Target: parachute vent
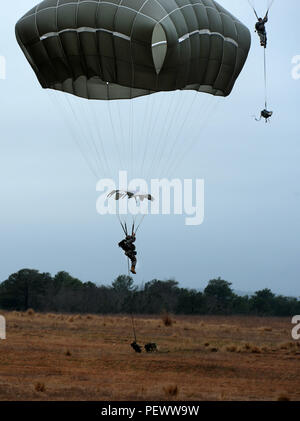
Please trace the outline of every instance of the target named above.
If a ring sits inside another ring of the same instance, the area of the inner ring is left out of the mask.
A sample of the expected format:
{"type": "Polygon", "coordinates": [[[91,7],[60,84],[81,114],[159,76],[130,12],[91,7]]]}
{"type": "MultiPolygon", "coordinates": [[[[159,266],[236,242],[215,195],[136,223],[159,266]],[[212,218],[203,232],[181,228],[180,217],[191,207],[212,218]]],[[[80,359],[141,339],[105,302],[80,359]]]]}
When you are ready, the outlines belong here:
{"type": "Polygon", "coordinates": [[[162,26],[158,23],[154,28],[152,38],[152,53],[154,65],[155,65],[156,73],[159,74],[163,66],[166,57],[167,49],[167,40],[165,32],[162,26]]]}

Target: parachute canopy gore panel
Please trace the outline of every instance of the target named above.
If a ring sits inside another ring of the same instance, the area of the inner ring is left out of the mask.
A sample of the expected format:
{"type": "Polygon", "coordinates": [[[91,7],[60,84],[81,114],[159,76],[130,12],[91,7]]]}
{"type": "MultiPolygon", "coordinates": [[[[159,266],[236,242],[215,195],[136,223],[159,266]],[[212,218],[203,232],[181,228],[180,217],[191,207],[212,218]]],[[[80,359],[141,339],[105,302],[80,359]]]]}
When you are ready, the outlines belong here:
{"type": "Polygon", "coordinates": [[[16,25],[16,36],[19,44],[43,88],[59,90],[85,98],[102,100],[127,99],[150,94],[156,92],[189,89],[221,96],[229,95],[245,63],[250,47],[250,33],[247,27],[214,0],[79,0],[75,2],[71,0],[44,0],[19,20],[16,25]]]}

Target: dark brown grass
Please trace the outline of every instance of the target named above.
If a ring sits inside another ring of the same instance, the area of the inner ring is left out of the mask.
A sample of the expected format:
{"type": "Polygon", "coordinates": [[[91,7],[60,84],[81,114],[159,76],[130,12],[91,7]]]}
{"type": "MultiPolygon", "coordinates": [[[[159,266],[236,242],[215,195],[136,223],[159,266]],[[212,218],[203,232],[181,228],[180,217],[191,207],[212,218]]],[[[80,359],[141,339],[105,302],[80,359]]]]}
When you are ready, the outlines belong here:
{"type": "Polygon", "coordinates": [[[177,385],[169,385],[163,388],[165,394],[167,398],[172,398],[177,397],[179,390],[177,385]]]}
{"type": "Polygon", "coordinates": [[[170,315],[169,313],[163,313],[162,316],[162,320],[165,326],[170,327],[168,326],[172,326],[173,322],[173,320],[170,315]]]}
{"type": "Polygon", "coordinates": [[[142,345],[154,341],[158,346],[158,352],[136,354],[130,346],[132,339],[132,326],[130,316],[94,315],[88,320],[86,315],[54,314],[53,315],[36,313],[34,317],[27,317],[25,312],[0,312],[6,318],[8,325],[7,339],[0,342],[0,401],[61,400],[129,401],[134,400],[152,401],[167,400],[196,401],[203,400],[276,400],[283,394],[291,400],[300,400],[298,342],[291,341],[291,323],[289,318],[230,317],[214,316],[178,316],[170,329],[161,322],[161,316],[136,316],[137,342],[142,345]],[[168,391],[168,385],[177,386],[177,392],[168,391]],[[39,383],[45,387],[41,387],[34,388],[39,383]],[[214,347],[219,352],[210,352],[214,347]],[[72,316],[75,322],[68,322],[72,316]],[[228,351],[227,347],[232,347],[232,352],[228,351]],[[264,329],[258,330],[261,325],[264,329]]]}
{"type": "Polygon", "coordinates": [[[34,387],[37,392],[45,392],[46,390],[44,383],[37,382],[34,387]]]}

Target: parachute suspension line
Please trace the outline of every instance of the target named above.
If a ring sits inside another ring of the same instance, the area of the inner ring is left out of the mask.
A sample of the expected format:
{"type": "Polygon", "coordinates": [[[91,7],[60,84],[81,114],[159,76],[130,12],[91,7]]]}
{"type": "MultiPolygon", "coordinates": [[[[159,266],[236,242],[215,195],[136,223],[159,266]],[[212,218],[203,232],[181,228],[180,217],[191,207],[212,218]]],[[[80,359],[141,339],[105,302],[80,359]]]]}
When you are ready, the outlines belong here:
{"type": "Polygon", "coordinates": [[[187,110],[183,119],[182,120],[182,124],[181,124],[174,142],[170,151],[170,161],[168,162],[173,162],[176,158],[176,154],[174,154],[174,152],[180,143],[181,139],[181,134],[186,124],[191,111],[193,108],[195,101],[199,92],[195,91],[191,101],[190,105],[187,110]]]}
{"type": "Polygon", "coordinates": [[[90,104],[91,114],[93,118],[95,128],[96,128],[97,137],[100,141],[101,152],[102,154],[105,165],[105,170],[109,172],[107,173],[111,173],[111,169],[109,164],[108,162],[107,155],[105,151],[103,138],[97,116],[95,108],[97,106],[99,106],[99,104],[93,103],[91,105],[90,101],[87,102],[90,104]]]}
{"type": "Polygon", "coordinates": [[[172,139],[174,139],[174,134],[172,134],[172,128],[174,131],[173,121],[180,121],[181,108],[179,104],[182,104],[182,100],[183,90],[175,91],[170,105],[167,110],[168,116],[170,116],[169,124],[167,124],[167,118],[165,119],[166,123],[163,127],[166,126],[166,132],[162,134],[162,142],[163,144],[161,152],[159,156],[157,167],[158,171],[158,176],[161,177],[167,176],[166,170],[168,160],[170,156],[170,149],[173,143],[172,139]],[[181,99],[178,105],[178,95],[181,99]]]}
{"type": "MultiPolygon", "coordinates": [[[[131,316],[132,328],[134,340],[134,342],[137,342],[136,331],[135,327],[135,323],[133,314],[132,303],[132,299],[131,301],[131,316]]],[[[128,277],[130,277],[130,266],[129,259],[127,256],[127,269],[128,277]]]]}
{"type": "MultiPolygon", "coordinates": [[[[132,299],[131,301],[131,316],[132,328],[134,340],[134,342],[137,342],[136,332],[134,319],[133,312],[132,299]]],[[[127,256],[127,269],[128,277],[130,277],[130,266],[129,259],[127,256]]]]}
{"type": "Polygon", "coordinates": [[[156,107],[157,111],[155,118],[155,124],[153,124],[153,128],[151,133],[155,141],[151,139],[151,145],[153,145],[153,152],[151,157],[149,157],[149,163],[145,172],[148,179],[152,174],[152,178],[157,170],[157,173],[159,169],[159,165],[162,155],[163,151],[162,144],[165,148],[166,139],[164,135],[165,130],[168,126],[168,119],[172,119],[172,106],[176,94],[173,90],[172,95],[171,104],[169,98],[169,94],[165,92],[161,94],[163,97],[160,104],[156,107]],[[156,124],[159,120],[160,126],[156,124]]]}
{"type": "MultiPolygon", "coordinates": [[[[190,101],[194,101],[195,96],[197,95],[197,92],[194,93],[194,97],[191,93],[191,95],[185,91],[181,90],[179,94],[180,94],[180,100],[181,108],[179,105],[177,108],[177,113],[175,114],[176,120],[176,121],[180,121],[181,120],[181,116],[186,108],[189,108],[190,101]],[[181,98],[184,94],[185,98],[183,99],[181,98]]],[[[175,140],[174,142],[169,142],[169,149],[167,154],[168,158],[166,158],[164,168],[164,174],[161,173],[162,177],[165,174],[169,175],[168,169],[172,164],[173,160],[177,158],[179,154],[173,154],[173,152],[176,148],[176,140],[179,133],[178,134],[178,131],[174,134],[175,140]]],[[[179,142],[178,142],[178,146],[179,146],[183,143],[179,142]]],[[[188,119],[189,112],[186,116],[186,119],[188,119]]],[[[166,139],[168,139],[169,135],[167,135],[166,139]]],[[[171,139],[174,136],[170,136],[171,139]]]]}
{"type": "MultiPolygon", "coordinates": [[[[98,166],[99,164],[101,169],[102,165],[102,162],[98,151],[94,140],[93,134],[90,130],[91,137],[87,139],[89,142],[90,138],[94,147],[94,151],[96,152],[96,163],[98,159],[98,166]]],[[[69,61],[63,44],[60,37],[58,37],[59,41],[60,49],[67,63],[69,64],[69,61]]],[[[69,101],[68,94],[65,94],[65,97],[70,107],[71,105],[69,101]]],[[[57,8],[56,11],[56,25],[58,25],[58,19],[57,8]]],[[[74,112],[73,113],[77,122],[78,124],[79,122],[79,121],[74,112]]],[[[80,44],[79,36],[77,36],[79,44],[80,44]]]]}
{"type": "Polygon", "coordinates": [[[253,3],[249,0],[248,1],[248,2],[250,6],[253,10],[255,14],[255,15],[257,18],[258,21],[259,17],[257,13],[253,3]]]}
{"type": "MultiPolygon", "coordinates": [[[[134,341],[136,344],[137,340],[136,333],[135,324],[132,306],[132,298],[131,300],[131,316],[132,328],[134,341]]],[[[127,263],[128,277],[130,277],[130,267],[129,258],[127,258],[127,263]]]]}
{"type": "Polygon", "coordinates": [[[171,103],[169,100],[169,94],[165,92],[163,93],[164,97],[164,101],[166,102],[166,107],[161,106],[157,106],[158,111],[159,111],[157,116],[156,121],[160,121],[161,125],[158,133],[155,134],[157,141],[153,149],[153,153],[146,172],[148,178],[153,176],[154,172],[157,171],[156,178],[160,175],[159,161],[161,160],[163,152],[166,147],[167,139],[164,134],[164,130],[168,131],[170,124],[168,124],[168,119],[173,120],[173,115],[176,111],[176,101],[175,106],[172,111],[172,108],[177,92],[173,90],[172,95],[171,103]]]}
{"type": "Polygon", "coordinates": [[[107,100],[109,115],[109,117],[112,129],[113,134],[114,148],[115,146],[116,155],[118,158],[119,163],[124,169],[124,166],[122,162],[120,149],[118,143],[117,136],[113,120],[112,115],[111,105],[109,100],[107,100]]]}
{"type": "MultiPolygon", "coordinates": [[[[181,107],[176,104],[176,102],[175,101],[175,106],[174,113],[171,120],[170,119],[170,124],[165,137],[167,139],[172,136],[171,135],[173,124],[174,121],[179,121],[179,117],[181,112],[181,107]]],[[[181,95],[182,97],[183,92],[181,89],[179,92],[180,97],[181,95]]],[[[170,150],[168,151],[167,149],[167,156],[170,156],[170,150]]],[[[166,169],[167,165],[164,165],[164,170],[166,169]]],[[[180,102],[181,104],[181,101],[180,102]]],[[[167,164],[167,161],[166,162],[167,164]]]]}
{"type": "MultiPolygon", "coordinates": [[[[170,151],[170,159],[166,163],[166,173],[171,175],[170,170],[175,171],[177,168],[179,163],[182,162],[183,155],[183,151],[187,148],[189,143],[188,138],[185,138],[184,142],[175,142],[170,151]]],[[[180,129],[176,136],[180,135],[180,132],[187,123],[191,121],[196,121],[198,126],[203,127],[201,122],[204,114],[200,111],[199,113],[198,103],[201,96],[198,92],[195,92],[195,95],[190,97],[187,101],[185,107],[179,112],[181,112],[186,108],[193,108],[192,112],[187,114],[186,119],[186,123],[183,119],[183,125],[180,129]],[[196,114],[196,118],[192,118],[194,114],[196,114]]],[[[190,124],[188,126],[190,129],[190,124]]]]}
{"type": "Polygon", "coordinates": [[[157,154],[157,151],[161,143],[161,139],[162,127],[159,128],[158,124],[159,119],[159,115],[163,117],[165,123],[165,114],[164,114],[166,102],[166,97],[163,93],[159,93],[155,100],[159,103],[155,107],[154,113],[153,114],[154,120],[151,126],[149,136],[150,134],[150,139],[146,142],[151,144],[151,148],[147,157],[148,164],[145,170],[145,176],[146,180],[150,175],[151,171],[153,175],[154,167],[156,168],[157,161],[154,160],[157,154]],[[161,95],[161,101],[157,100],[161,95]]]}
{"type": "Polygon", "coordinates": [[[127,232],[123,223],[121,220],[121,219],[118,213],[117,212],[117,216],[123,231],[126,237],[127,233],[127,232]]]}
{"type": "Polygon", "coordinates": [[[178,148],[180,148],[183,133],[186,126],[189,120],[189,118],[192,114],[192,110],[195,109],[195,101],[197,100],[199,93],[198,91],[194,91],[192,96],[191,94],[187,101],[185,105],[182,109],[181,113],[184,113],[185,108],[187,110],[182,120],[182,123],[177,133],[174,144],[173,143],[172,148],[170,151],[170,157],[169,161],[170,165],[181,155],[178,150],[178,148]]]}
{"type": "MultiPolygon", "coordinates": [[[[125,142],[124,141],[126,137],[125,135],[125,131],[123,126],[121,113],[120,108],[120,101],[116,101],[118,114],[120,124],[121,134],[121,145],[124,145],[125,142]]],[[[125,153],[124,149],[123,147],[122,154],[125,156],[127,156],[123,154],[125,153]]]]}
{"type": "Polygon", "coordinates": [[[145,214],[143,214],[141,218],[141,220],[138,225],[135,231],[136,234],[137,232],[139,229],[139,228],[141,225],[145,217],[145,214]]]}
{"type": "Polygon", "coordinates": [[[266,48],[264,48],[264,82],[265,98],[265,109],[269,109],[267,107],[267,101],[268,103],[267,98],[267,73],[266,56],[266,48]]]}
{"type": "Polygon", "coordinates": [[[95,135],[94,130],[93,132],[94,125],[89,121],[91,117],[91,113],[88,112],[87,107],[89,107],[89,101],[85,101],[84,103],[80,101],[81,106],[82,110],[82,115],[84,116],[84,120],[88,123],[86,125],[88,129],[90,142],[91,146],[91,149],[94,153],[96,162],[98,162],[99,173],[98,176],[99,177],[101,173],[105,172],[105,170],[103,167],[103,160],[97,146],[97,135],[95,135]],[[95,137],[96,136],[96,140],[95,137]]]}
{"type": "MultiPolygon", "coordinates": [[[[65,116],[67,117],[62,119],[68,131],[69,133],[70,131],[72,141],[75,143],[89,169],[95,178],[97,178],[97,172],[94,167],[93,163],[90,160],[82,147],[82,146],[79,140],[80,136],[68,119],[68,112],[66,108],[57,96],[54,98],[51,93],[47,90],[46,91],[47,93],[49,98],[52,103],[55,110],[58,111],[58,108],[60,108],[60,113],[65,116]]],[[[82,136],[84,137],[84,132],[82,132],[82,136]]],[[[75,114],[75,119],[77,120],[76,116],[75,114]]],[[[78,128],[82,129],[80,126],[78,128]]]]}
{"type": "MultiPolygon", "coordinates": [[[[131,235],[133,235],[133,233],[136,233],[136,229],[135,229],[138,219],[138,214],[134,216],[132,214],[132,222],[131,235]]],[[[138,225],[139,227],[139,224],[138,225]]]]}
{"type": "MultiPolygon", "coordinates": [[[[86,133],[80,120],[77,115],[75,110],[69,97],[68,98],[68,94],[64,94],[63,98],[65,99],[68,107],[72,112],[75,119],[79,127],[83,133],[85,133],[84,138],[87,149],[89,149],[91,153],[88,155],[93,156],[95,151],[96,152],[95,156],[94,163],[96,167],[96,178],[99,176],[98,171],[103,165],[102,166],[102,161],[97,149],[95,146],[95,144],[92,132],[88,133],[86,133]],[[94,145],[94,148],[91,144],[91,141],[94,145]]],[[[85,124],[84,126],[85,128],[89,125],[85,124]]],[[[77,101],[81,101],[78,98],[77,101]]],[[[80,114],[83,115],[83,113],[80,114]]]]}
{"type": "MultiPolygon", "coordinates": [[[[136,332],[133,311],[132,298],[131,301],[131,316],[132,328],[134,340],[135,344],[137,341],[136,332]]],[[[130,277],[130,266],[129,259],[127,256],[127,269],[128,277],[130,277]]]]}
{"type": "MultiPolygon", "coordinates": [[[[134,342],[136,343],[137,341],[135,325],[135,322],[133,312],[133,307],[132,309],[133,305],[132,306],[133,302],[132,298],[131,297],[131,317],[132,327],[134,342]]],[[[129,259],[127,259],[128,261],[128,276],[130,276],[129,261],[129,259]]]]}
{"type": "Polygon", "coordinates": [[[130,104],[131,104],[130,117],[130,162],[130,173],[132,177],[136,176],[133,174],[134,166],[134,144],[133,146],[134,138],[134,106],[133,99],[131,99],[130,104]]]}
{"type": "MultiPolygon", "coordinates": [[[[259,18],[258,14],[256,10],[253,2],[249,0],[248,1],[248,2],[250,6],[253,10],[258,21],[259,18]]],[[[267,10],[265,15],[269,15],[268,14],[275,0],[269,0],[267,3],[267,10]]]]}
{"type": "Polygon", "coordinates": [[[129,259],[127,256],[127,268],[128,276],[130,276],[130,268],[129,259]]]}
{"type": "Polygon", "coordinates": [[[142,102],[142,105],[146,105],[142,108],[143,117],[137,119],[136,144],[136,148],[135,167],[140,177],[143,177],[141,163],[143,154],[147,146],[145,142],[147,122],[148,122],[149,109],[150,105],[150,99],[151,95],[146,95],[146,97],[136,100],[142,102]]]}
{"type": "Polygon", "coordinates": [[[275,0],[269,0],[268,9],[267,10],[267,14],[269,12],[275,0]]]}
{"type": "Polygon", "coordinates": [[[134,318],[133,313],[132,311],[131,316],[132,324],[134,339],[135,342],[137,342],[136,333],[134,318]]]}
{"type": "Polygon", "coordinates": [[[170,166],[168,172],[169,170],[170,174],[176,170],[180,164],[184,162],[184,159],[189,152],[192,151],[199,141],[200,135],[202,135],[206,128],[208,120],[209,120],[212,115],[214,115],[216,109],[220,103],[220,99],[216,100],[216,98],[211,98],[211,102],[205,107],[205,113],[202,114],[202,118],[199,122],[197,119],[197,123],[199,123],[200,129],[199,131],[195,131],[195,135],[191,137],[191,142],[187,143],[187,147],[185,148],[180,156],[178,156],[176,161],[170,166]]]}
{"type": "Polygon", "coordinates": [[[168,142],[168,135],[175,115],[178,109],[176,102],[176,91],[172,91],[172,98],[170,103],[166,111],[167,115],[161,125],[162,129],[158,137],[158,143],[155,155],[154,154],[153,167],[155,163],[155,167],[161,174],[162,170],[160,168],[161,162],[164,162],[163,156],[164,157],[168,142]],[[159,146],[162,144],[162,147],[159,146]],[[168,121],[169,118],[169,123],[168,121]]]}
{"type": "Polygon", "coordinates": [[[166,100],[166,96],[162,93],[158,93],[155,97],[155,102],[156,102],[154,111],[152,117],[152,123],[149,130],[147,143],[151,143],[151,149],[153,152],[151,153],[152,159],[152,161],[150,156],[146,159],[149,163],[146,168],[145,171],[146,178],[150,176],[151,170],[153,175],[154,160],[155,152],[160,143],[160,140],[156,131],[157,129],[157,121],[159,120],[158,116],[163,114],[163,112],[166,100]],[[160,95],[162,97],[160,102],[159,99],[160,95]]]}
{"type": "Polygon", "coordinates": [[[143,156],[141,160],[140,171],[143,172],[145,160],[147,155],[148,147],[149,141],[148,143],[150,130],[152,126],[151,124],[153,119],[154,95],[155,94],[153,94],[148,96],[150,96],[150,98],[149,102],[151,102],[150,107],[149,114],[149,118],[147,117],[148,122],[146,130],[145,139],[145,146],[143,156]]]}

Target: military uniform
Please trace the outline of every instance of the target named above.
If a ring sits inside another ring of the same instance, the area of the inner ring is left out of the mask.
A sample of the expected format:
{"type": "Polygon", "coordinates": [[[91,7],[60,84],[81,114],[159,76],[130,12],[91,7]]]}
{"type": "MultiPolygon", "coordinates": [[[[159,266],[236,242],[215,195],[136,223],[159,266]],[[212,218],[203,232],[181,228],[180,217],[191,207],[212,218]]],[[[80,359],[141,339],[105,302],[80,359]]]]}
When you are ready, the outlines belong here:
{"type": "Polygon", "coordinates": [[[132,235],[127,235],[125,239],[121,241],[118,245],[124,250],[125,254],[131,261],[132,266],[131,267],[131,273],[137,273],[135,272],[136,262],[137,264],[136,253],[137,255],[136,249],[134,243],[136,239],[135,235],[134,234],[132,235]]]}
{"type": "Polygon", "coordinates": [[[265,27],[265,23],[269,22],[268,21],[268,17],[267,16],[263,17],[265,18],[260,20],[256,23],[255,28],[260,38],[261,47],[262,46],[266,48],[267,44],[267,35],[265,27]]]}

